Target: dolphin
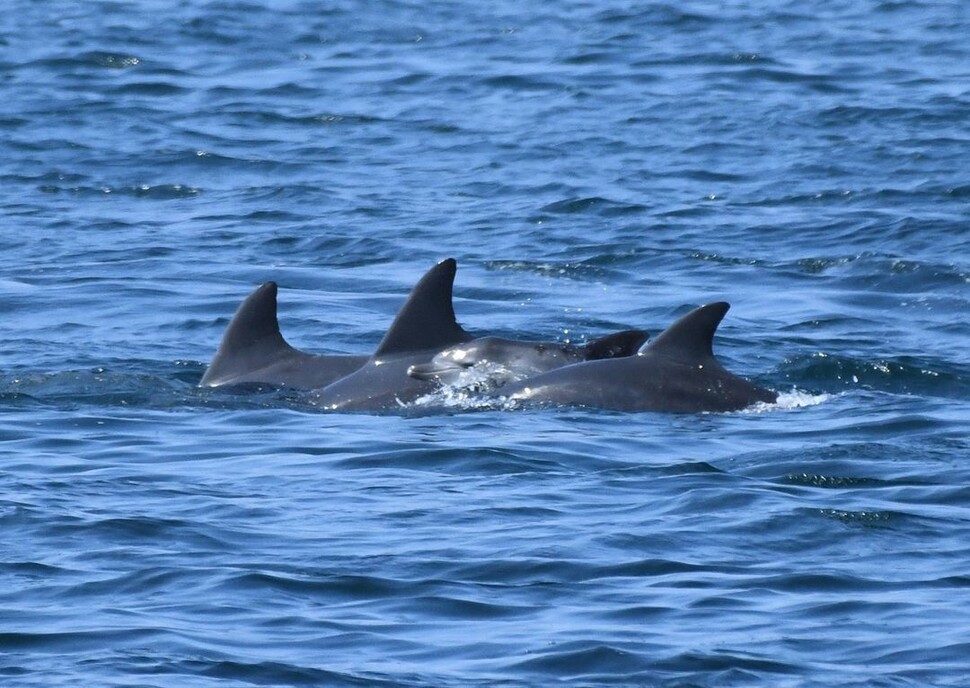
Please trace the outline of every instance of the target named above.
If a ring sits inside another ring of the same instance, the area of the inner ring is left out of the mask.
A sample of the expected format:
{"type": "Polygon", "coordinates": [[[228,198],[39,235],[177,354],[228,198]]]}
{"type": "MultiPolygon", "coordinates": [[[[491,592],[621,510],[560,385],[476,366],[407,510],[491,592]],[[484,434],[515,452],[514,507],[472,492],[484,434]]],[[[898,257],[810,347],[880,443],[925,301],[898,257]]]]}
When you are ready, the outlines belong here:
{"type": "Polygon", "coordinates": [[[483,374],[485,379],[474,381],[477,390],[493,390],[507,384],[567,365],[583,361],[634,355],[649,337],[643,330],[628,330],[609,335],[581,345],[552,342],[520,341],[491,336],[474,339],[440,351],[429,362],[412,365],[407,371],[408,375],[419,380],[434,381],[442,385],[453,385],[461,382],[463,373],[472,369],[483,374]]]}
{"type": "Polygon", "coordinates": [[[713,352],[713,334],[730,307],[728,303],[719,302],[699,307],[680,318],[656,338],[643,346],[634,356],[581,362],[559,368],[509,385],[499,390],[502,398],[516,402],[526,402],[547,405],[579,406],[624,411],[652,411],[682,413],[699,412],[726,412],[744,409],[757,402],[774,403],[778,394],[730,373],[715,358],[713,352]]]}
{"type": "Polygon", "coordinates": [[[218,349],[200,382],[202,387],[217,387],[247,383],[253,383],[302,389],[320,388],[351,373],[365,363],[369,357],[365,355],[315,355],[300,351],[289,345],[281,335],[277,315],[277,283],[267,282],[256,289],[242,302],[229,324],[218,349]]]}
{"type": "Polygon", "coordinates": [[[436,389],[433,383],[409,377],[406,372],[413,364],[427,362],[441,350],[474,339],[456,321],[452,300],[453,284],[457,268],[456,260],[449,258],[431,268],[415,286],[373,354],[354,372],[326,386],[314,395],[314,403],[327,410],[374,411],[398,408],[436,389]]]}

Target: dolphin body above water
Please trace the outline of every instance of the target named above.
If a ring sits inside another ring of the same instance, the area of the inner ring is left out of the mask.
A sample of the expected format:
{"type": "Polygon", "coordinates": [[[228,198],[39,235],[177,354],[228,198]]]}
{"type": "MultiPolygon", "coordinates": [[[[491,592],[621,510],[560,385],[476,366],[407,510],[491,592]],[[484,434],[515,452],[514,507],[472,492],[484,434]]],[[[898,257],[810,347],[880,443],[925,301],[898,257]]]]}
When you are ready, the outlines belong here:
{"type": "Polygon", "coordinates": [[[436,389],[440,380],[435,376],[409,377],[407,373],[412,366],[426,364],[443,351],[455,353],[457,347],[469,345],[469,361],[472,351],[496,353],[498,347],[505,349],[505,357],[498,359],[518,372],[519,377],[584,358],[634,353],[647,334],[636,331],[616,334],[580,347],[550,343],[519,342],[494,338],[475,339],[457,324],[452,302],[453,282],[458,267],[452,258],[433,266],[415,286],[373,355],[310,354],[292,347],[282,336],[278,322],[277,285],[273,281],[261,285],[242,302],[229,324],[218,349],[199,385],[206,387],[219,387],[244,384],[261,384],[307,390],[320,390],[317,401],[327,408],[355,410],[377,410],[392,408],[436,389]],[[538,362],[521,370],[528,351],[533,359],[546,361],[540,368],[538,362]]]}
{"type": "Polygon", "coordinates": [[[431,268],[414,287],[373,355],[315,355],[298,350],[288,344],[280,332],[277,315],[277,284],[270,282],[262,285],[245,299],[230,322],[214,358],[200,382],[200,386],[215,387],[252,383],[320,391],[358,371],[362,374],[322,396],[325,400],[339,394],[341,402],[350,395],[356,398],[379,395],[379,378],[386,378],[384,386],[389,389],[402,388],[400,394],[406,397],[413,387],[423,390],[426,385],[406,376],[406,365],[397,376],[385,364],[400,361],[405,354],[409,365],[419,360],[426,361],[443,348],[472,339],[456,322],[452,302],[453,282],[457,267],[454,259],[447,259],[431,268]]]}
{"type": "Polygon", "coordinates": [[[522,360],[532,360],[545,359],[545,369],[569,362],[569,356],[581,359],[601,356],[632,355],[648,336],[643,331],[627,331],[608,336],[582,347],[572,347],[551,343],[521,342],[491,337],[474,338],[457,324],[452,301],[453,283],[457,268],[454,259],[448,259],[432,268],[417,284],[372,356],[355,371],[325,387],[314,395],[314,403],[325,409],[339,411],[379,411],[396,410],[439,388],[442,381],[435,371],[426,375],[410,374],[416,369],[422,370],[444,355],[445,359],[459,351],[490,350],[505,349],[505,363],[516,359],[515,365],[522,369],[522,360]],[[559,355],[537,356],[539,350],[550,352],[557,350],[559,355]]]}
{"type": "Polygon", "coordinates": [[[449,258],[431,268],[414,287],[375,351],[357,370],[326,386],[314,395],[314,403],[327,410],[374,411],[398,408],[435,389],[432,383],[409,377],[406,372],[411,365],[428,361],[442,349],[474,339],[456,321],[452,300],[454,279],[457,268],[456,261],[449,258]]]}
{"type": "Polygon", "coordinates": [[[277,284],[269,282],[256,289],[238,308],[200,385],[210,387],[254,383],[314,390],[314,403],[328,410],[363,411],[395,410],[440,387],[455,382],[464,370],[488,362],[498,367],[489,369],[482,392],[513,401],[542,405],[566,405],[629,411],[718,412],[738,410],[759,402],[776,402],[778,394],[734,375],[723,368],[713,355],[713,335],[730,306],[724,302],[702,306],[682,317],[653,341],[643,344],[648,334],[639,330],[619,332],[580,346],[550,342],[525,342],[492,337],[474,338],[456,322],[452,301],[453,283],[457,268],[453,258],[433,266],[414,287],[373,355],[314,355],[292,348],[281,335],[277,318],[277,284]]]}
{"type": "Polygon", "coordinates": [[[460,384],[463,373],[473,368],[482,371],[486,380],[476,380],[476,385],[490,390],[564,366],[584,361],[634,355],[649,337],[643,330],[628,330],[609,335],[581,345],[552,342],[538,342],[514,340],[491,336],[479,338],[453,346],[437,353],[430,362],[412,365],[406,373],[413,378],[432,381],[445,385],[460,384]]]}
{"type": "Polygon", "coordinates": [[[774,403],[778,394],[730,373],[715,358],[713,352],[713,335],[730,306],[725,301],[699,307],[682,317],[633,356],[583,362],[559,368],[504,387],[497,392],[507,400],[545,405],[577,406],[622,411],[652,411],[681,413],[738,411],[759,402],[774,403]]]}
{"type": "Polygon", "coordinates": [[[229,324],[218,349],[199,385],[206,387],[217,387],[250,383],[302,389],[320,388],[351,373],[365,363],[369,357],[365,355],[314,355],[297,350],[286,342],[280,331],[277,314],[277,283],[269,282],[260,286],[241,303],[229,324]]]}

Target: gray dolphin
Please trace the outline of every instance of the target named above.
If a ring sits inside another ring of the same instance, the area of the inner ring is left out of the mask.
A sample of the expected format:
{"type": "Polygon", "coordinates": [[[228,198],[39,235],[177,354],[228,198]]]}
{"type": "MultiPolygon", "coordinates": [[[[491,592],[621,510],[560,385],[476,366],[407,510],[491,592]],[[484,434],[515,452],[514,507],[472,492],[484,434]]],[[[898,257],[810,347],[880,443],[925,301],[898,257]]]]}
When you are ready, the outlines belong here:
{"type": "Polygon", "coordinates": [[[212,387],[248,383],[255,383],[306,389],[322,387],[351,373],[365,363],[369,357],[365,355],[315,355],[300,351],[289,345],[281,335],[277,315],[277,283],[269,282],[260,286],[242,302],[229,324],[218,349],[200,382],[201,386],[212,387]]]}
{"type": "Polygon", "coordinates": [[[436,354],[430,362],[412,365],[407,371],[408,375],[420,380],[434,381],[443,385],[452,385],[460,382],[462,373],[473,368],[483,374],[484,380],[474,380],[478,390],[490,390],[567,365],[583,361],[634,355],[648,338],[648,333],[641,330],[628,330],[609,335],[581,345],[552,342],[538,342],[514,340],[491,336],[479,338],[450,347],[436,354]]]}
{"type": "Polygon", "coordinates": [[[314,403],[328,410],[373,411],[397,408],[435,389],[435,384],[407,376],[407,369],[414,364],[427,361],[443,349],[473,339],[456,321],[452,300],[453,284],[457,268],[455,259],[446,259],[429,270],[415,286],[374,353],[355,371],[320,390],[314,397],[314,403]]]}
{"type": "Polygon", "coordinates": [[[498,391],[505,399],[549,405],[579,406],[626,411],[695,412],[723,412],[739,410],[758,402],[775,402],[778,394],[734,375],[722,367],[713,355],[713,335],[730,306],[726,302],[720,302],[699,307],[682,317],[633,356],[583,362],[559,368],[507,386],[498,391]]]}

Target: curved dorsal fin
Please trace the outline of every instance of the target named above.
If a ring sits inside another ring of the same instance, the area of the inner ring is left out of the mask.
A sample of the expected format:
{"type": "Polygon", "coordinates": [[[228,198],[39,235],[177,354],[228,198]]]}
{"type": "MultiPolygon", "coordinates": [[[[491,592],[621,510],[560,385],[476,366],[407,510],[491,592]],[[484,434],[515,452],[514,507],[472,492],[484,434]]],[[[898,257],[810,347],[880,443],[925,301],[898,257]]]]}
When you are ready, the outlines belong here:
{"type": "Polygon", "coordinates": [[[699,307],[681,317],[655,339],[649,342],[640,349],[640,353],[654,353],[690,362],[707,360],[713,358],[713,339],[715,331],[730,307],[727,302],[717,302],[699,307]]]}
{"type": "Polygon", "coordinates": [[[275,356],[293,350],[281,336],[277,316],[277,283],[267,282],[256,289],[241,303],[229,324],[217,351],[201,381],[201,385],[218,384],[217,379],[230,374],[237,367],[252,368],[275,356]]]}
{"type": "Polygon", "coordinates": [[[442,348],[472,339],[471,335],[464,331],[456,320],[452,301],[453,283],[457,268],[456,260],[449,258],[431,268],[416,284],[374,353],[374,357],[403,352],[442,348]]]}
{"type": "Polygon", "coordinates": [[[269,337],[279,337],[282,341],[277,314],[277,303],[278,285],[274,282],[267,282],[256,289],[241,303],[227,329],[222,344],[243,344],[269,337]]]}

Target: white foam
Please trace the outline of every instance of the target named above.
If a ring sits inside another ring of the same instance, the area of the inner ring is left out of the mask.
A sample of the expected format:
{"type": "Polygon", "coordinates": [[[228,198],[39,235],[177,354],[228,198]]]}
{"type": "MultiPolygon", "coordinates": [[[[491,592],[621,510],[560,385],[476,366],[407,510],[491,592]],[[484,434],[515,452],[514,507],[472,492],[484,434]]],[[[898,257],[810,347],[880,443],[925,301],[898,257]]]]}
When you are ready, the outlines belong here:
{"type": "Polygon", "coordinates": [[[818,405],[830,399],[833,395],[824,393],[820,394],[812,394],[807,392],[794,389],[790,391],[778,393],[778,399],[773,403],[760,402],[746,409],[746,412],[753,413],[758,413],[777,410],[789,410],[818,405]]]}
{"type": "MultiPolygon", "coordinates": [[[[479,361],[476,365],[462,371],[454,383],[443,386],[435,391],[418,398],[411,404],[415,407],[434,407],[462,410],[513,410],[519,407],[518,401],[497,394],[489,395],[500,388],[495,385],[496,379],[502,379],[509,371],[498,365],[479,361]]],[[[776,401],[772,403],[759,402],[745,409],[740,413],[762,413],[772,411],[797,409],[821,404],[836,396],[828,393],[815,394],[795,389],[785,392],[780,392],[776,401]]]]}
{"type": "Polygon", "coordinates": [[[455,381],[417,399],[412,403],[416,407],[441,407],[468,410],[506,408],[504,400],[489,395],[497,386],[495,381],[499,380],[505,383],[510,379],[514,379],[511,372],[501,365],[485,361],[481,361],[459,373],[455,381]]]}

